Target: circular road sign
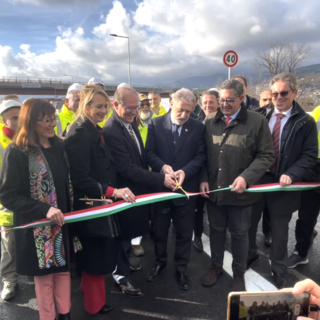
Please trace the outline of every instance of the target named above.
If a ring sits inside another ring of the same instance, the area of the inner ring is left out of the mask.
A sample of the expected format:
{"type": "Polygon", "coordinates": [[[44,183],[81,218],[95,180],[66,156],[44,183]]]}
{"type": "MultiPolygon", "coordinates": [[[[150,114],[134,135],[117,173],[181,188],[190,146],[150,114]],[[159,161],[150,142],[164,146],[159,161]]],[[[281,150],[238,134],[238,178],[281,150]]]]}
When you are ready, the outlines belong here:
{"type": "Polygon", "coordinates": [[[231,50],[228,50],[224,55],[223,60],[224,64],[228,67],[233,67],[237,65],[238,61],[238,56],[236,52],[231,50]]]}

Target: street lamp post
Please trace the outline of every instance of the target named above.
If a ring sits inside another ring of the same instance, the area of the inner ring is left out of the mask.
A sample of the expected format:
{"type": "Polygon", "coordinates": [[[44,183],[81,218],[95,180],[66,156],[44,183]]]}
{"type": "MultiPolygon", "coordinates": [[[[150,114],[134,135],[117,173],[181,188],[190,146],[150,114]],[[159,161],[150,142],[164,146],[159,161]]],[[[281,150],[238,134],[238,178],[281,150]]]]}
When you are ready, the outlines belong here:
{"type": "Polygon", "coordinates": [[[66,76],[71,77],[71,80],[73,84],[73,75],[69,75],[65,74],[63,75],[66,76]]]}
{"type": "Polygon", "coordinates": [[[123,36],[115,34],[110,34],[110,36],[117,37],[126,38],[128,41],[128,76],[129,84],[131,87],[131,78],[130,63],[130,42],[129,37],[125,36],[123,36]]]}

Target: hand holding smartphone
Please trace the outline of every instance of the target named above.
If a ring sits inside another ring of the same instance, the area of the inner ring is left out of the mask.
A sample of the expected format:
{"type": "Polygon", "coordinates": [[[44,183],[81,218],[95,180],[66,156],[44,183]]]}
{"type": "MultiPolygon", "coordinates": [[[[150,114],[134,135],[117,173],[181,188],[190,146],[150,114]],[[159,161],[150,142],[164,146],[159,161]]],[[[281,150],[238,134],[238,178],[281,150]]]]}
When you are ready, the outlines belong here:
{"type": "Polygon", "coordinates": [[[227,320],[295,320],[300,316],[308,317],[310,293],[304,292],[298,295],[294,295],[290,292],[282,291],[270,291],[268,292],[231,292],[228,297],[228,313],[227,320]]]}

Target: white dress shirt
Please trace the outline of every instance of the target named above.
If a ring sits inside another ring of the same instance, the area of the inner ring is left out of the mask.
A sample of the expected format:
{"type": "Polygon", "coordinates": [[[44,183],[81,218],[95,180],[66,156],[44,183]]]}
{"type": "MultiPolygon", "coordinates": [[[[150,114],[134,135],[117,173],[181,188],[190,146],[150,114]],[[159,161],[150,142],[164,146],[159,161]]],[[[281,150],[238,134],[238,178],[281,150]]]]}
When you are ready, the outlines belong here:
{"type": "Polygon", "coordinates": [[[281,125],[279,139],[279,148],[281,148],[281,139],[282,131],[286,123],[290,117],[291,116],[292,108],[292,106],[289,110],[282,112],[278,111],[277,108],[274,108],[274,110],[272,114],[269,123],[269,127],[272,134],[273,132],[273,130],[276,123],[277,117],[276,115],[279,113],[285,115],[281,120],[281,125]]]}
{"type": "MultiPolygon", "coordinates": [[[[140,155],[141,153],[141,149],[138,138],[137,137],[134,130],[133,129],[132,127],[132,131],[135,137],[139,151],[140,155]]],[[[121,121],[128,131],[131,137],[130,129],[129,131],[129,126],[132,124],[128,123],[127,123],[121,120],[121,121]]]]}

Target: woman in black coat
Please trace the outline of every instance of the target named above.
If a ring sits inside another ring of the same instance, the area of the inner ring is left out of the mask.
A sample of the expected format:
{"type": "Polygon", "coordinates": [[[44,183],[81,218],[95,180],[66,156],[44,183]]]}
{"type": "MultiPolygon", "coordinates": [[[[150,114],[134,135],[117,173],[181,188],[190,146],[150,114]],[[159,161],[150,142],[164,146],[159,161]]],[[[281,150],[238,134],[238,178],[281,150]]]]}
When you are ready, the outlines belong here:
{"type": "Polygon", "coordinates": [[[71,319],[69,313],[71,305],[71,284],[69,268],[69,245],[67,228],[64,224],[64,214],[71,211],[72,194],[71,183],[69,176],[69,170],[63,143],[55,134],[54,129],[56,122],[55,108],[49,103],[40,99],[30,99],[21,106],[18,128],[13,143],[7,147],[2,164],[0,180],[0,196],[1,204],[14,213],[14,226],[19,226],[46,218],[52,221],[54,225],[43,227],[38,227],[16,230],[15,234],[16,254],[16,270],[19,275],[34,276],[36,295],[39,308],[40,320],[51,320],[56,318],[55,301],[59,314],[59,319],[71,319]]]}
{"type": "MultiPolygon", "coordinates": [[[[71,178],[74,191],[74,210],[87,209],[86,202],[78,199],[87,197],[91,199],[112,198],[117,199],[121,198],[130,203],[135,202],[135,197],[128,188],[114,189],[116,182],[116,166],[110,151],[105,145],[99,124],[108,112],[110,103],[108,96],[100,87],[93,85],[86,85],[80,93],[80,103],[76,115],[77,120],[72,125],[66,137],[65,143],[70,165],[71,178]]],[[[82,272],[82,290],[84,294],[85,310],[91,314],[104,313],[111,311],[113,307],[105,304],[106,297],[105,282],[104,276],[114,270],[116,265],[116,250],[115,241],[111,238],[108,221],[109,217],[103,217],[93,221],[76,222],[73,226],[75,234],[79,235],[83,250],[77,254],[77,261],[82,272]]]]}

